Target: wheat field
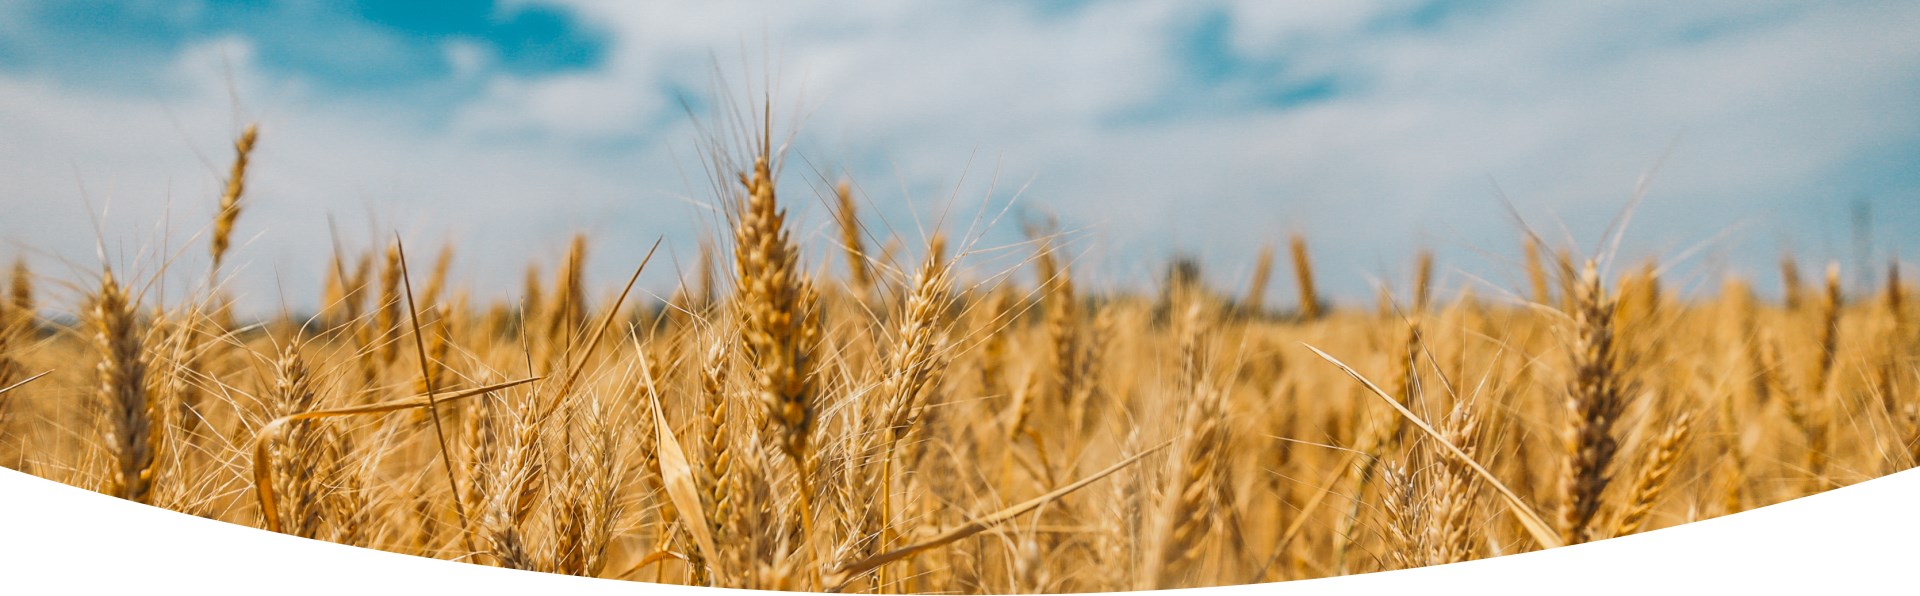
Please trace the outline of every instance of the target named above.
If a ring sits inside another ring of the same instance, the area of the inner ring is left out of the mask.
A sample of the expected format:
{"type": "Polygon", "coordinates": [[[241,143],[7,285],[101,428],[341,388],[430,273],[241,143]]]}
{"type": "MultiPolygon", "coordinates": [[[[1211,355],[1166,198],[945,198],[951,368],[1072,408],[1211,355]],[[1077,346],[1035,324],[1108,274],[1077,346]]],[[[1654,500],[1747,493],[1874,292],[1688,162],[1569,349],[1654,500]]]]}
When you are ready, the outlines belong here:
{"type": "MultiPolygon", "coordinates": [[[[1760,507],[1905,469],[1920,456],[1920,399],[1913,309],[1893,263],[1884,288],[1848,295],[1836,265],[1806,284],[1793,257],[1783,259],[1784,301],[1766,301],[1737,276],[1711,297],[1663,290],[1659,263],[1614,263],[1518,230],[1527,286],[1434,295],[1434,258],[1416,253],[1403,289],[1369,305],[1331,303],[1316,292],[1309,233],[1269,246],[1241,287],[1207,287],[1192,266],[1172,267],[1157,290],[1091,292],[1060,229],[1033,222],[1014,268],[971,267],[983,248],[976,237],[880,238],[866,225],[846,182],[818,197],[775,196],[782,152],[764,135],[708,159],[723,223],[668,300],[641,300],[633,281],[597,287],[583,275],[593,238],[575,237],[562,262],[530,264],[524,289],[512,297],[477,295],[448,274],[457,247],[422,252],[402,239],[336,250],[318,312],[239,321],[217,282],[248,203],[245,179],[259,131],[250,126],[238,137],[224,194],[208,198],[211,271],[165,271],[210,280],[199,294],[163,305],[110,265],[73,280],[14,266],[0,311],[0,464],[49,479],[215,520],[374,549],[542,572],[707,586],[876,593],[1053,593],[1246,584],[1436,565],[1605,539],[1760,507]],[[804,200],[832,206],[833,250],[804,251],[787,208],[804,200]],[[1275,268],[1289,265],[1298,296],[1268,297],[1275,268]],[[73,305],[38,301],[56,287],[78,288],[73,305]]],[[[635,268],[668,266],[652,251],[635,268]]]]}

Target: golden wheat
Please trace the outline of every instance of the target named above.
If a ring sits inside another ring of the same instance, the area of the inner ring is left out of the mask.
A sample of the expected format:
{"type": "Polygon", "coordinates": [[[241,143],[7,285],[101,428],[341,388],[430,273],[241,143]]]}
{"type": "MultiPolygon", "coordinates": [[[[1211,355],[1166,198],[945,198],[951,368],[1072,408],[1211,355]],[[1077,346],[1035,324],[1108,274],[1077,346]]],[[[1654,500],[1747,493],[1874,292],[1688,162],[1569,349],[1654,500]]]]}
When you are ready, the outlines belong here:
{"type": "MultiPolygon", "coordinates": [[[[593,300],[585,234],[571,237],[558,259],[530,263],[517,297],[489,300],[452,272],[453,247],[442,248],[417,296],[399,238],[314,256],[329,268],[312,326],[290,314],[244,322],[211,287],[169,304],[141,293],[166,279],[126,280],[103,267],[96,286],[36,277],[17,260],[0,321],[0,462],[43,476],[227,522],[391,551],[554,573],[743,588],[908,593],[1112,591],[1296,579],[1444,563],[1629,534],[1779,502],[1913,466],[1920,452],[1920,401],[1912,305],[1897,262],[1880,288],[1848,288],[1830,266],[1821,293],[1800,286],[1791,253],[1781,260],[1785,300],[1768,302],[1731,275],[1716,296],[1683,295],[1660,278],[1666,264],[1647,258],[1619,277],[1523,232],[1523,286],[1510,293],[1479,282],[1441,292],[1433,252],[1418,251],[1401,303],[1383,283],[1378,311],[1336,302],[1341,271],[1315,271],[1303,233],[1287,238],[1299,297],[1291,317],[1263,308],[1276,246],[1260,247],[1246,288],[1212,288],[1194,262],[1176,265],[1160,293],[1106,284],[1051,218],[1029,225],[1026,245],[980,249],[981,235],[930,234],[918,259],[914,242],[887,230],[860,227],[849,180],[821,192],[831,220],[811,229],[777,180],[780,155],[763,132],[746,154],[716,160],[725,236],[702,238],[696,272],[656,303],[628,303],[651,249],[613,302],[593,300]],[[73,303],[37,304],[34,284],[89,288],[73,303]],[[983,262],[995,252],[1031,257],[1035,279],[983,262]],[[848,261],[845,281],[805,264],[838,253],[848,261]]],[[[229,256],[254,134],[249,127],[215,218],[215,268],[229,256]]],[[[593,258],[626,259],[606,242],[593,258]]]]}

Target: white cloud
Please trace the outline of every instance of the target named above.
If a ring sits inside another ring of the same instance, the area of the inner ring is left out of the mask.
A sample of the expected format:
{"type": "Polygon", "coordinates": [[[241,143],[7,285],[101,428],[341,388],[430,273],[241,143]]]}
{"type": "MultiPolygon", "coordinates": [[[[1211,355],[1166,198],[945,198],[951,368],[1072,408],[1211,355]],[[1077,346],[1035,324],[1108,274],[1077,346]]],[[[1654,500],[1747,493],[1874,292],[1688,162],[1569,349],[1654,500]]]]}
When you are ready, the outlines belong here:
{"type": "Polygon", "coordinates": [[[494,59],[490,50],[480,44],[470,40],[454,39],[446,42],[443,47],[448,62],[456,77],[464,79],[479,75],[494,59]]]}
{"type": "MultiPolygon", "coordinates": [[[[609,163],[582,162],[550,146],[467,143],[356,104],[336,104],[309,86],[260,72],[245,41],[221,40],[188,48],[165,72],[167,91],[138,97],[77,91],[42,81],[0,76],[0,129],[8,132],[0,154],[7,166],[0,204],[0,236],[34,254],[36,268],[64,280],[98,268],[88,210],[103,211],[109,258],[123,277],[148,278],[170,257],[174,297],[185,283],[200,283],[206,262],[204,227],[210,219],[232,155],[231,140],[245,121],[259,120],[261,129],[236,242],[233,285],[244,304],[256,310],[314,305],[330,249],[329,217],[354,249],[385,240],[374,235],[397,229],[423,254],[438,248],[434,242],[457,239],[462,272],[477,277],[491,296],[516,283],[526,259],[554,260],[566,235],[576,230],[604,231],[640,219],[625,209],[656,215],[685,228],[686,209],[653,193],[626,186],[609,163]],[[229,88],[243,101],[238,109],[229,100],[229,88]]],[[[632,259],[607,258],[600,271],[630,268],[632,259]]],[[[662,224],[639,232],[649,236],[670,230],[662,224]]]]}
{"type": "MultiPolygon", "coordinates": [[[[1667,251],[1745,221],[1754,225],[1735,257],[1762,266],[1781,236],[1828,237],[1843,191],[1915,192],[1914,181],[1859,164],[1920,145],[1920,114],[1908,105],[1920,82],[1920,47],[1905,40],[1920,12],[1911,4],[1771,5],[1732,2],[1505,6],[1422,25],[1382,25],[1412,8],[1408,3],[1216,2],[1233,17],[1226,46],[1290,76],[1335,77],[1337,96],[1284,109],[1247,105],[1243,95],[1270,82],[1245,75],[1216,89],[1195,88],[1174,42],[1197,20],[1193,8],[1150,2],[1094,2],[1050,13],[1019,3],[639,3],[560,0],[611,35],[605,62],[593,69],[556,75],[488,74],[480,96],[450,108],[446,128],[408,122],[418,108],[340,102],[296,77],[248,67],[241,41],[189,50],[170,79],[183,89],[160,100],[113,97],[0,74],[0,129],[7,130],[5,207],[46,206],[47,225],[0,221],[5,236],[76,258],[88,254],[83,211],[72,198],[75,173],[97,194],[110,187],[121,204],[174,194],[176,219],[199,220],[220,176],[234,124],[213,46],[235,63],[242,94],[266,121],[255,204],[242,228],[274,231],[254,245],[253,293],[272,296],[271,271],[283,266],[294,301],[314,294],[328,213],[358,233],[368,211],[426,236],[452,230],[462,239],[462,261],[500,290],[511,288],[526,258],[550,255],[573,228],[595,229],[607,250],[629,251],[669,232],[688,250],[699,215],[675,196],[705,191],[692,130],[670,90],[706,94],[717,70],[730,81],[772,66],[778,101],[805,111],[801,160],[790,163],[789,182],[799,190],[809,167],[851,167],[890,223],[912,237],[896,188],[915,188],[921,212],[964,173],[972,176],[965,207],[995,175],[1003,190],[1036,180],[1027,199],[1060,212],[1070,225],[1098,224],[1109,279],[1138,281],[1138,260],[1174,247],[1200,251],[1226,270],[1248,261],[1256,245],[1293,228],[1311,233],[1334,290],[1359,298],[1361,278],[1424,244],[1494,280],[1514,273],[1470,249],[1510,253],[1516,240],[1488,180],[1496,180],[1538,225],[1557,213],[1589,244],[1671,142],[1678,141],[1635,225],[1646,251],[1667,251]],[[1137,117],[1168,101],[1171,116],[1137,117]]],[[[486,73],[487,59],[454,46],[462,72],[486,73]]],[[[608,277],[626,265],[611,257],[595,262],[608,277]]],[[[810,231],[826,224],[803,198],[810,231]]],[[[1911,214],[1882,231],[1911,232],[1911,214]]],[[[1833,245],[1803,240],[1816,253],[1833,245]]]]}

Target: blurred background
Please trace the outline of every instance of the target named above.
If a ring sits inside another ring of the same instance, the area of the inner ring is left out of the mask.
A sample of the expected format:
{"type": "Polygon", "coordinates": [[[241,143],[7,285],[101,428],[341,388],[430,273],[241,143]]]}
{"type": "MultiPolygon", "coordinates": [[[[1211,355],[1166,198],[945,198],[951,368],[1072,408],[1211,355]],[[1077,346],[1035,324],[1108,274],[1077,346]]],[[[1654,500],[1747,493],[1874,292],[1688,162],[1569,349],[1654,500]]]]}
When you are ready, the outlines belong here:
{"type": "MultiPolygon", "coordinates": [[[[775,137],[793,139],[781,182],[814,267],[840,268],[826,192],[841,175],[854,179],[868,229],[899,235],[910,251],[936,223],[955,235],[999,217],[978,246],[1007,247],[1022,240],[1019,222],[1055,214],[1080,255],[1075,276],[1096,287],[1147,287],[1176,254],[1198,260],[1208,281],[1237,293],[1261,246],[1305,233],[1330,298],[1368,304],[1377,281],[1404,287],[1417,248],[1437,251],[1443,291],[1521,287],[1519,216],[1550,241],[1597,251],[1606,228],[1644,187],[1618,268],[1652,256],[1676,263],[1667,286],[1682,291],[1716,288],[1723,271],[1741,271],[1772,292],[1782,251],[1793,251],[1808,272],[1836,259],[1854,285],[1874,282],[1898,254],[1920,257],[1920,42],[1920,2],[1625,2],[1547,5],[1510,2],[1196,2],[662,3],[533,0],[486,2],[155,1],[0,2],[0,260],[24,255],[42,275],[78,281],[98,272],[101,251],[119,272],[204,271],[205,237],[239,130],[250,121],[262,127],[227,282],[244,310],[312,309],[335,237],[357,249],[403,233],[415,253],[456,246],[455,278],[474,280],[482,300],[511,295],[528,261],[556,262],[573,232],[591,235],[589,270],[598,288],[620,281],[656,237],[665,235],[667,261],[648,272],[648,290],[665,296],[716,221],[706,156],[715,126],[768,95],[776,108],[775,137]]],[[[989,271],[1017,267],[1018,261],[985,256],[989,271]]],[[[176,275],[175,287],[205,282],[196,275],[176,275]]]]}

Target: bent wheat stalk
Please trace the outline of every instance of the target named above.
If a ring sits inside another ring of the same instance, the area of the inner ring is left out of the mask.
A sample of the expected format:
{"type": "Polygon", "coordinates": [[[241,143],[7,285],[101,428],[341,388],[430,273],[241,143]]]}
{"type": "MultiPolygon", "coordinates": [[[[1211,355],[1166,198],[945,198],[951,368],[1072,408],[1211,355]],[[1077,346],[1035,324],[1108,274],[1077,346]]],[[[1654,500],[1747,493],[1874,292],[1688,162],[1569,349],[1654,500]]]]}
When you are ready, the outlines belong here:
{"type": "Polygon", "coordinates": [[[978,518],[922,541],[866,558],[838,565],[826,575],[824,587],[828,592],[838,592],[863,574],[884,565],[912,557],[922,552],[949,544],[980,533],[1066,496],[1123,469],[1172,444],[1168,441],[1133,455],[1087,477],[1035,498],[978,518]]]}
{"type": "Polygon", "coordinates": [[[258,500],[268,531],[281,532],[281,524],[275,511],[276,503],[272,488],[273,477],[268,450],[274,442],[283,438],[286,429],[293,423],[310,420],[370,414],[379,414],[426,407],[430,404],[444,404],[537,381],[542,377],[531,377],[524,379],[475,388],[431,401],[424,395],[360,406],[305,412],[278,417],[264,425],[256,432],[251,449],[253,454],[252,473],[258,500]]]}
{"type": "Polygon", "coordinates": [[[1455,445],[1416,414],[1402,405],[1375,384],[1344,363],[1316,347],[1308,344],[1303,344],[1318,356],[1339,368],[1348,375],[1361,383],[1371,392],[1386,402],[1411,423],[1425,433],[1450,454],[1488,482],[1505,500],[1510,511],[1539,546],[1546,548],[1556,548],[1565,544],[1539,514],[1520,497],[1483,466],[1455,445]]]}

